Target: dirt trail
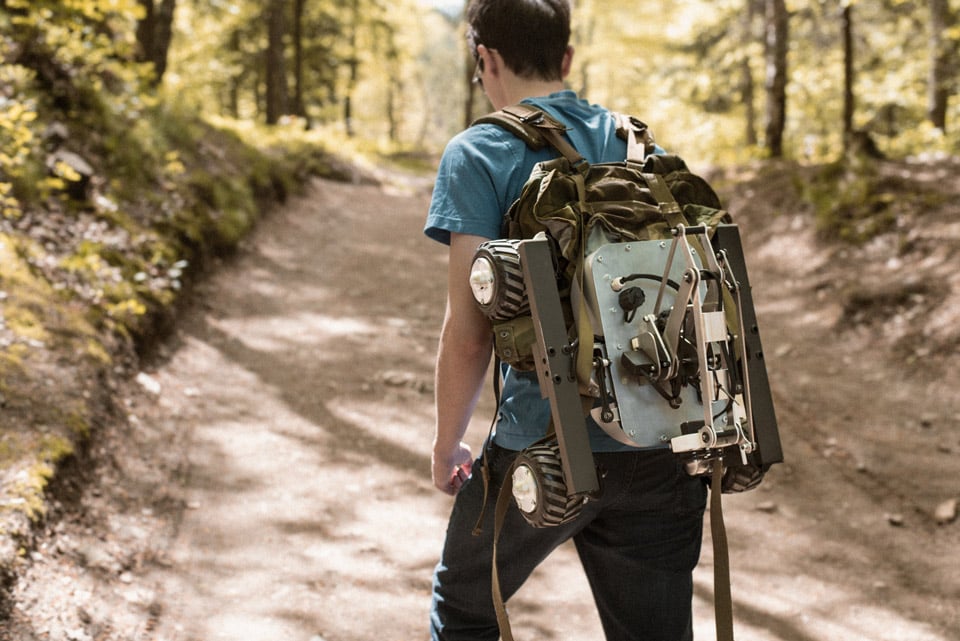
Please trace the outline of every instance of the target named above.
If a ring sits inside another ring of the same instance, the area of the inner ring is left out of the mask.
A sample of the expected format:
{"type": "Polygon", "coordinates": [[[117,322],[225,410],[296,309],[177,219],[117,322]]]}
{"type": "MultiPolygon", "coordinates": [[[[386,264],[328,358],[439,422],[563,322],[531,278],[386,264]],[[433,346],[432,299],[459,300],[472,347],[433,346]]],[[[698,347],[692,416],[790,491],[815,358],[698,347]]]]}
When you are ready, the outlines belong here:
{"type": "MultiPolygon", "coordinates": [[[[161,362],[125,392],[128,415],[107,445],[116,449],[104,475],[116,482],[79,499],[85,515],[64,521],[40,548],[32,571],[22,579],[9,639],[199,641],[411,641],[425,638],[431,569],[439,550],[451,499],[433,490],[429,479],[433,354],[442,312],[446,252],[420,235],[428,193],[317,181],[307,195],[264,220],[238,258],[203,285],[161,362]]],[[[798,306],[809,290],[799,281],[815,267],[796,265],[781,245],[759,245],[758,234],[747,236],[750,267],[789,463],[775,468],[761,490],[725,499],[738,636],[755,641],[955,641],[960,638],[960,535],[957,524],[936,527],[928,515],[940,487],[957,495],[957,406],[938,407],[932,426],[917,427],[918,408],[942,402],[921,380],[902,392],[922,395],[906,408],[893,394],[877,393],[890,374],[878,364],[851,358],[864,345],[824,337],[837,312],[829,302],[803,312],[798,306]],[[889,445],[902,430],[942,446],[928,484],[916,479],[923,471],[903,466],[889,445]],[[838,375],[826,382],[813,374],[825,367],[838,375]],[[790,286],[773,290],[770,276],[784,277],[790,286]],[[857,437],[859,425],[872,425],[871,440],[857,437]]],[[[546,563],[510,605],[517,638],[580,641],[603,638],[572,549],[563,548],[546,563]]],[[[696,638],[713,639],[712,558],[708,534],[696,580],[696,638]]],[[[476,446],[485,435],[492,404],[486,398],[469,436],[476,446]]]]}

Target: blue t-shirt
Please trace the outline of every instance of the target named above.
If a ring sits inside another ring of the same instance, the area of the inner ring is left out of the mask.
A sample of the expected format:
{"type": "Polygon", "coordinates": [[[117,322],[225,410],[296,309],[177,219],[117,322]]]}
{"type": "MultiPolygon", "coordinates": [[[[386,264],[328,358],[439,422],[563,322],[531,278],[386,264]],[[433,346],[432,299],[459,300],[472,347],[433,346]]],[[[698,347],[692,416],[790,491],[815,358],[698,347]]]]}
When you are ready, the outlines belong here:
{"type": "MultiPolygon", "coordinates": [[[[550,147],[534,152],[520,139],[495,124],[482,124],[468,128],[450,140],[442,156],[424,231],[427,237],[449,245],[451,233],[471,234],[490,239],[500,238],[504,213],[519,195],[535,164],[556,157],[557,153],[550,147]]],[[[573,91],[566,90],[546,96],[522,101],[541,108],[570,128],[566,135],[578,152],[591,164],[624,161],[627,143],[616,135],[616,122],[607,109],[579,99],[573,91]]],[[[536,372],[517,372],[506,365],[494,439],[499,446],[519,451],[544,436],[550,417],[549,402],[541,397],[536,372]]],[[[616,451],[633,449],[613,439],[592,421],[587,420],[591,446],[594,451],[616,451]]]]}

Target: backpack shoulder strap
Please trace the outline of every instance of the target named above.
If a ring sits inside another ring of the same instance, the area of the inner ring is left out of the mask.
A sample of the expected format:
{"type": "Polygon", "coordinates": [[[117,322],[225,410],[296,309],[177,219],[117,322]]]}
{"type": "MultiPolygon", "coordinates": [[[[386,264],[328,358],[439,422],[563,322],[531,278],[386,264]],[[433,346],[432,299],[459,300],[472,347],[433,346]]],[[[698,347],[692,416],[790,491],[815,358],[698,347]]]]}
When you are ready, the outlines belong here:
{"type": "Polygon", "coordinates": [[[511,133],[525,142],[529,148],[536,151],[548,145],[552,147],[568,160],[573,167],[586,161],[562,135],[568,128],[560,121],[535,106],[523,103],[519,103],[481,117],[471,124],[495,124],[511,133]]]}

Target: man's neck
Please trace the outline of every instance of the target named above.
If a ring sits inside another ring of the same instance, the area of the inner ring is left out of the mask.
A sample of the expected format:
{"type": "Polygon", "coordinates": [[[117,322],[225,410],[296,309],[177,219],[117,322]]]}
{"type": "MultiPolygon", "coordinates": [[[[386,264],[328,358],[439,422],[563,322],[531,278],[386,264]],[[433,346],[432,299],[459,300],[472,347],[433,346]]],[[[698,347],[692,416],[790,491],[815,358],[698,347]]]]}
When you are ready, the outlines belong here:
{"type": "Polygon", "coordinates": [[[515,76],[504,79],[502,96],[504,104],[495,106],[500,108],[517,103],[526,98],[534,98],[546,96],[563,90],[565,87],[563,81],[542,81],[525,79],[515,76]]]}

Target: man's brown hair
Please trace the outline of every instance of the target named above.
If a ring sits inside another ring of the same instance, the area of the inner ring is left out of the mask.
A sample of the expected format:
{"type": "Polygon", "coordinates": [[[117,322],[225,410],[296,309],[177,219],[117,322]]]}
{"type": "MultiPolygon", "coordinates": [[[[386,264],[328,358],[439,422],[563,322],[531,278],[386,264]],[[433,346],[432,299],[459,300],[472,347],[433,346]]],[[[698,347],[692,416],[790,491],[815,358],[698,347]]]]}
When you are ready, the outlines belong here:
{"type": "Polygon", "coordinates": [[[477,46],[481,44],[498,52],[509,69],[521,77],[550,81],[562,79],[562,62],[570,40],[570,5],[568,0],[471,0],[467,8],[467,32],[468,44],[473,55],[477,57],[477,46]]]}

